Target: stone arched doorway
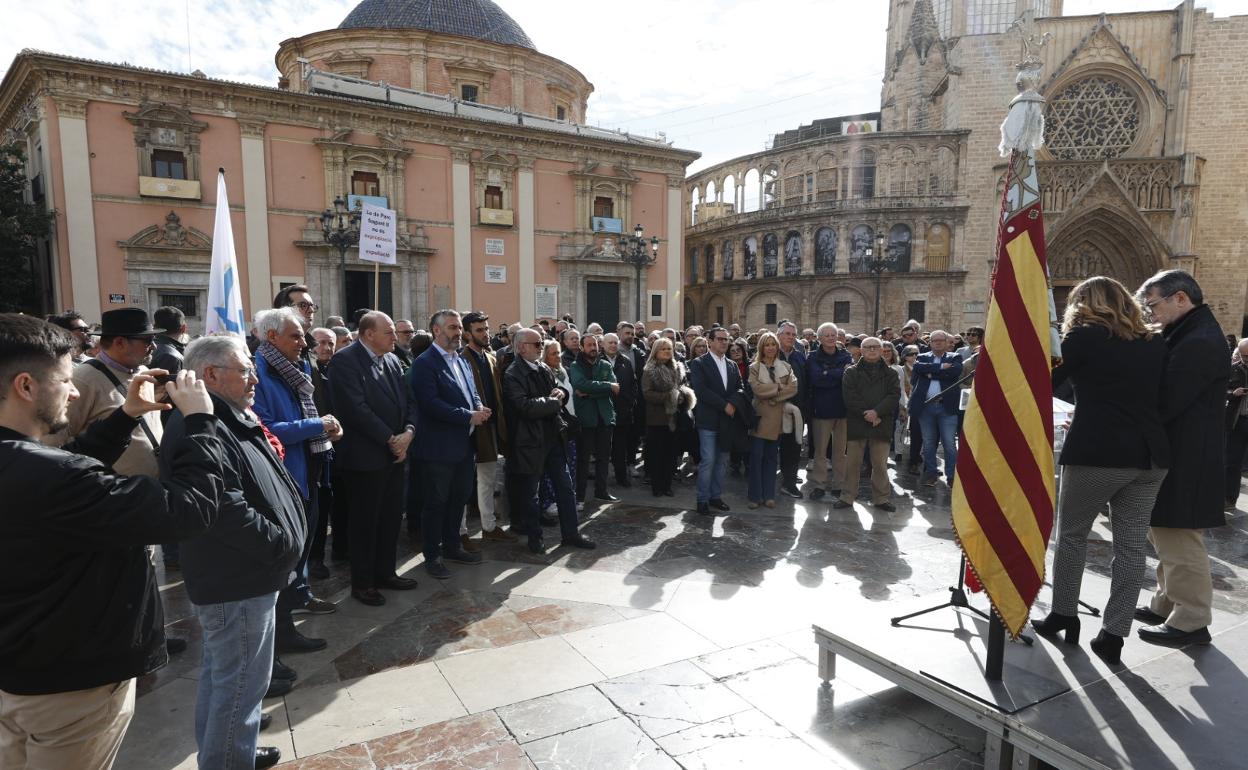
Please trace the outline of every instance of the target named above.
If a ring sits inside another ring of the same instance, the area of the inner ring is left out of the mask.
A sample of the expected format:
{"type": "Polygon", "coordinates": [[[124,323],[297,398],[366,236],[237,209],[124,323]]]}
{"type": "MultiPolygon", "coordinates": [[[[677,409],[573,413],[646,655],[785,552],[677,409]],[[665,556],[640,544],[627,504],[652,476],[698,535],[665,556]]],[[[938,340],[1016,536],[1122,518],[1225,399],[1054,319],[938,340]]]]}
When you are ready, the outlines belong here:
{"type": "Polygon", "coordinates": [[[1059,318],[1064,308],[1066,295],[1073,286],[1091,276],[1106,275],[1119,281],[1132,292],[1169,261],[1168,247],[1133,213],[1125,213],[1111,207],[1098,207],[1066,222],[1047,239],[1046,252],[1059,318]]]}

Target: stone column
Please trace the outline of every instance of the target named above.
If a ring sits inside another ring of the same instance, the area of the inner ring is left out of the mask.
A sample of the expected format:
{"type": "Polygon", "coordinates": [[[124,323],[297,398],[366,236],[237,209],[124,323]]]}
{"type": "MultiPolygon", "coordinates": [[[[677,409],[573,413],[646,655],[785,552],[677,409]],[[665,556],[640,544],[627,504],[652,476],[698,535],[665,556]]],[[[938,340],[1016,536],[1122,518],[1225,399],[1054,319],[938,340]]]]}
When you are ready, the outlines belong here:
{"type": "Polygon", "coordinates": [[[86,99],[57,97],[56,104],[61,142],[62,166],[62,185],[65,201],[65,217],[69,246],[70,280],[73,306],[88,319],[99,319],[101,312],[101,291],[96,249],[91,177],[86,126],[86,99]]]}
{"type": "Polygon", "coordinates": [[[271,283],[271,258],[270,260],[264,135],[266,123],[262,120],[238,119],[241,135],[242,181],[244,196],[247,283],[250,312],[246,313],[249,318],[260,309],[269,308],[274,292],[271,283]]]}
{"type": "Polygon", "coordinates": [[[472,187],[470,160],[470,150],[463,148],[452,148],[453,161],[452,168],[453,247],[454,271],[454,307],[463,311],[471,310],[472,304],[474,270],[471,247],[472,187]]]}
{"type": "Polygon", "coordinates": [[[813,275],[815,273],[814,256],[815,249],[814,236],[814,226],[810,223],[806,223],[802,225],[800,230],[802,239],[802,253],[801,274],[805,276],[813,275]]]}
{"type": "Polygon", "coordinates": [[[518,216],[518,262],[519,304],[520,322],[526,324],[534,322],[535,306],[535,186],[534,161],[532,158],[521,157],[519,169],[515,202],[518,216]]]}
{"type": "Polygon", "coordinates": [[[849,273],[849,268],[850,260],[852,256],[852,243],[851,234],[853,226],[845,224],[836,224],[838,243],[838,252],[834,271],[836,274],[849,273]]]}
{"type": "MultiPolygon", "coordinates": [[[[665,322],[670,325],[679,317],[683,302],[683,283],[682,268],[685,250],[683,239],[683,179],[677,175],[669,175],[667,180],[668,188],[666,231],[663,237],[666,242],[666,305],[663,309],[665,322]]],[[[643,295],[643,303],[648,306],[643,308],[644,320],[649,320],[649,298],[643,295]]]]}

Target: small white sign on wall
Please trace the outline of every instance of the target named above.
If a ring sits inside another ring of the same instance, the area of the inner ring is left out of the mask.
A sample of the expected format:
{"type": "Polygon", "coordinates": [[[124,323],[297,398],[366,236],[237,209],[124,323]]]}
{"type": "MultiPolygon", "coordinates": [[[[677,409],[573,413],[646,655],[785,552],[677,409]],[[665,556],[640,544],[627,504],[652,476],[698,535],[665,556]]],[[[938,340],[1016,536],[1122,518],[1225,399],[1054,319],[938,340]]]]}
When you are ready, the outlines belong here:
{"type": "Polygon", "coordinates": [[[506,266],[498,265],[485,265],[485,283],[506,283],[506,266]]]}
{"type": "Polygon", "coordinates": [[[487,238],[485,241],[485,254],[491,256],[503,256],[505,253],[504,240],[500,238],[487,238]]]}
{"type": "Polygon", "coordinates": [[[557,299],[558,285],[535,285],[535,314],[537,318],[558,318],[557,305],[557,299]]]}

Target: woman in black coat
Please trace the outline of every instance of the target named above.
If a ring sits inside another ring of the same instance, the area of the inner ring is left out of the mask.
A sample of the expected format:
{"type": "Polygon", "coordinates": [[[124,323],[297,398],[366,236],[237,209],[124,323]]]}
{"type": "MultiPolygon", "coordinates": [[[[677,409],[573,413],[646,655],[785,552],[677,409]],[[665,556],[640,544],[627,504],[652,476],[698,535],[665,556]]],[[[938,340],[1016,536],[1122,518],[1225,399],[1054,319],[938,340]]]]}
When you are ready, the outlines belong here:
{"type": "Polygon", "coordinates": [[[1120,283],[1108,277],[1093,277],[1076,286],[1069,295],[1063,327],[1062,364],[1053,371],[1054,386],[1072,380],[1076,398],[1076,409],[1059,460],[1062,476],[1058,505],[1058,539],[1054,562],[1052,611],[1043,621],[1032,621],[1037,632],[1048,636],[1064,630],[1066,643],[1077,644],[1079,629],[1077,605],[1086,558],[1087,536],[1098,514],[1108,509],[1113,535],[1111,592],[1103,614],[1102,630],[1090,647],[1107,662],[1118,663],[1125,636],[1129,633],[1145,570],[1145,547],[1151,513],[1171,456],[1158,409],[1166,352],[1162,338],[1149,330],[1134,299],[1120,283]]]}

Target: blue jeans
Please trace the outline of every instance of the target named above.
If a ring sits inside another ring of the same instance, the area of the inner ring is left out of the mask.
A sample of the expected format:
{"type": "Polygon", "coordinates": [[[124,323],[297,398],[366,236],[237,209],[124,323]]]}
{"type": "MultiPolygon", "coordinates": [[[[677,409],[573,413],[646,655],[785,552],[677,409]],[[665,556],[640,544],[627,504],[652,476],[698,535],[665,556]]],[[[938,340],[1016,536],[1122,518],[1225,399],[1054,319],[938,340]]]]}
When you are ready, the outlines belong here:
{"type": "Polygon", "coordinates": [[[277,592],[248,599],[209,605],[192,605],[203,631],[203,656],[196,704],[195,727],[199,770],[250,770],[254,768],[262,701],[270,683],[274,653],[275,609],[277,592]]]}
{"type": "Polygon", "coordinates": [[[779,441],[752,436],[749,457],[748,497],[751,502],[759,503],[775,499],[775,494],[779,441]]]}
{"type": "Polygon", "coordinates": [[[927,475],[937,475],[937,462],[936,447],[938,438],[944,450],[946,480],[951,485],[954,477],[957,451],[958,413],[948,414],[939,401],[925,406],[919,417],[921,428],[923,446],[924,470],[927,475]]]}
{"type": "Polygon", "coordinates": [[[697,480],[697,502],[701,504],[713,499],[720,499],[729,453],[725,451],[719,451],[718,431],[698,428],[700,459],[697,480]]]}

